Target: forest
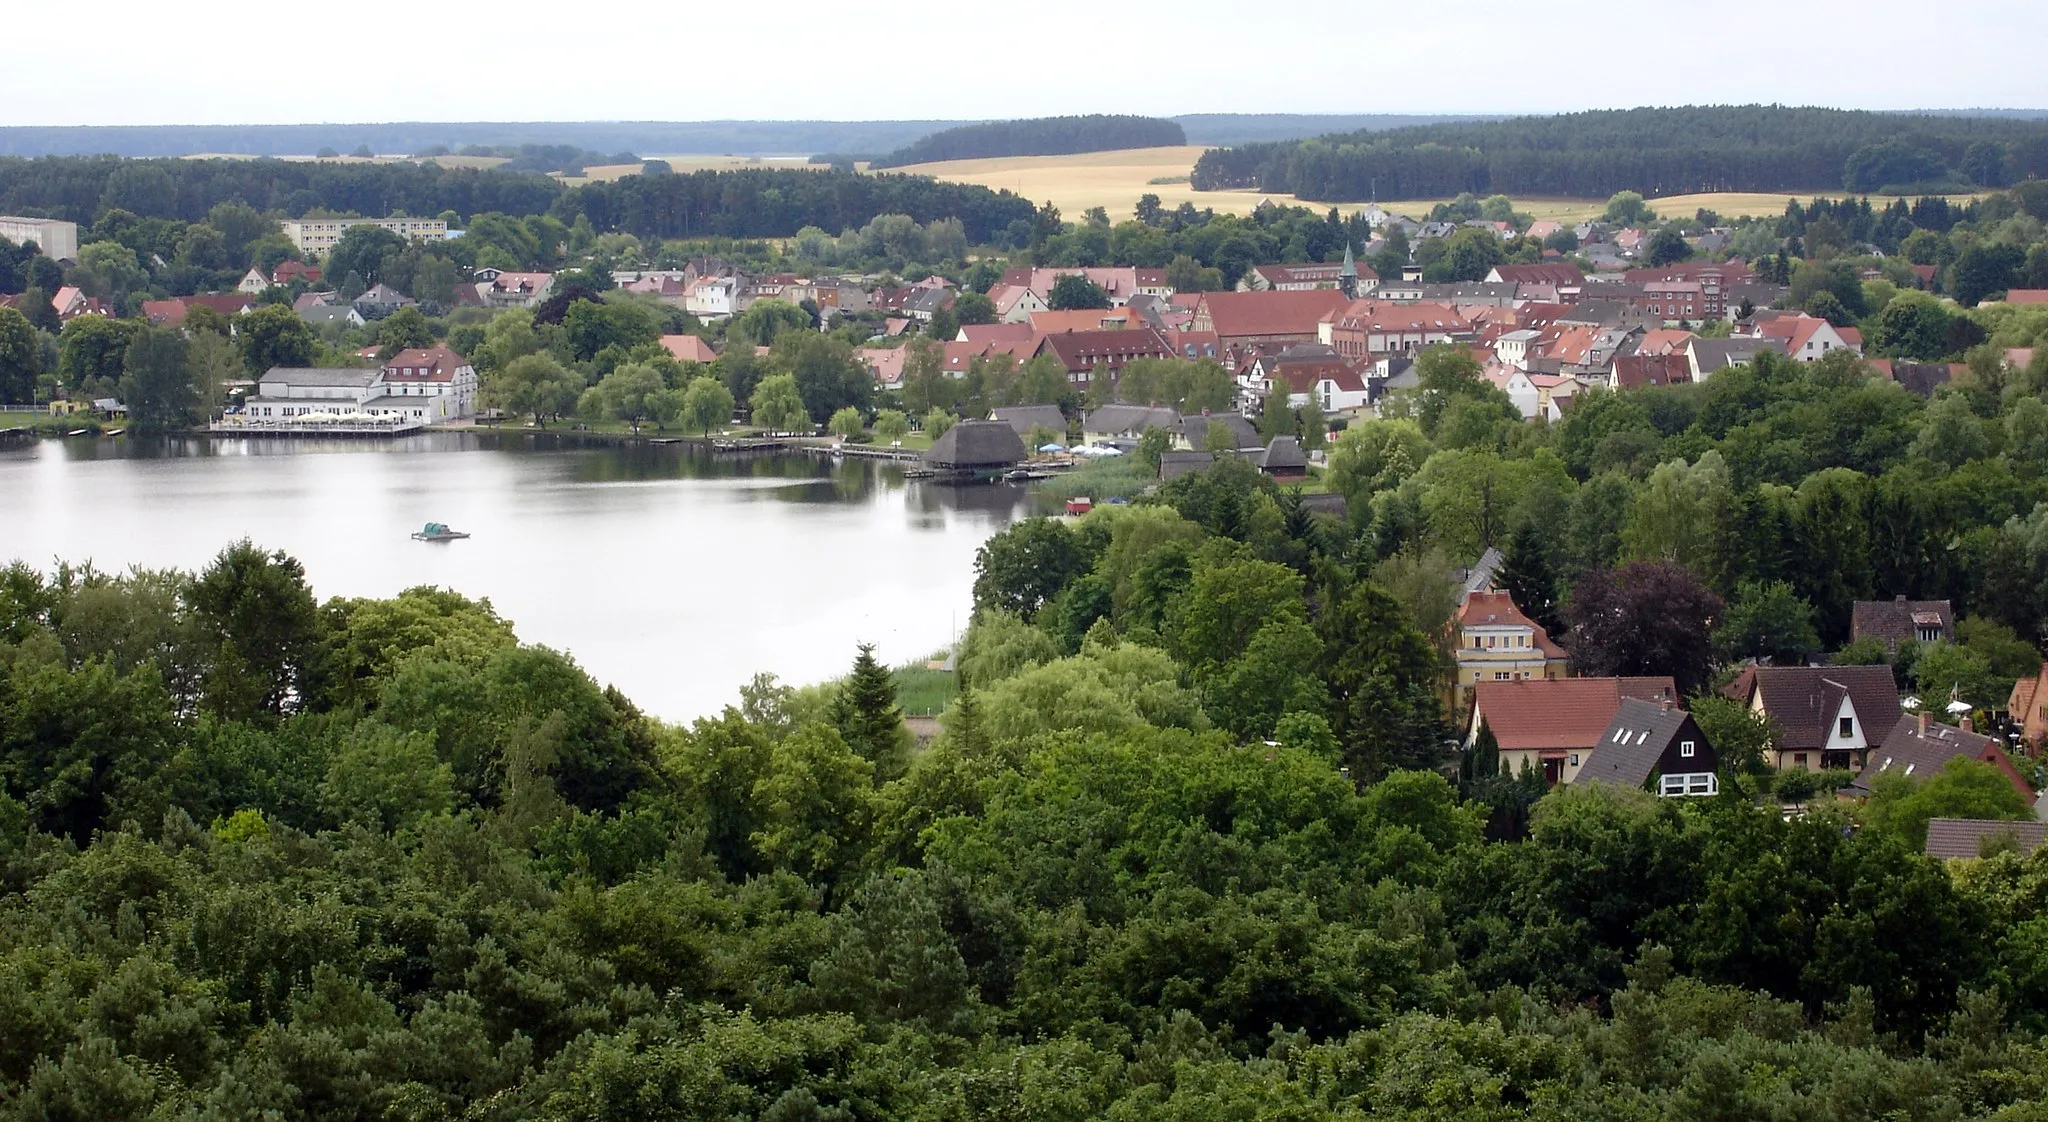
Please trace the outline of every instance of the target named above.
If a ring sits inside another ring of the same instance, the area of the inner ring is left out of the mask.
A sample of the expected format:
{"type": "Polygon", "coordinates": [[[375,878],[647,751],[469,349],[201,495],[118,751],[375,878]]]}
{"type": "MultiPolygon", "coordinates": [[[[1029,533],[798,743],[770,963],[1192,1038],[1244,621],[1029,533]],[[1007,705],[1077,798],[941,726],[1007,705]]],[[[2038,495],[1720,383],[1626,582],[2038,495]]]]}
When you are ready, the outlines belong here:
{"type": "Polygon", "coordinates": [[[239,204],[275,214],[450,215],[458,222],[486,212],[521,217],[552,214],[566,224],[583,214],[603,232],[622,230],[644,237],[726,236],[741,237],[790,236],[803,226],[858,227],[881,213],[905,213],[925,222],[956,215],[969,225],[977,242],[1031,214],[1030,202],[984,188],[902,176],[864,176],[846,172],[791,169],[750,169],[642,176],[569,188],[544,174],[499,170],[447,169],[428,163],[359,164],[270,160],[126,160],[115,157],[0,159],[0,212],[55,217],[90,225],[112,210],[143,218],[199,222],[221,204],[239,204]]]}
{"type": "Polygon", "coordinates": [[[1661,801],[1634,790],[1541,790],[1488,771],[1482,752],[1445,767],[1437,661],[1399,567],[1241,462],[1071,524],[1032,519],[995,536],[976,559],[975,619],[960,657],[961,690],[927,746],[906,735],[887,673],[863,647],[843,681],[797,690],[760,676],[724,711],[678,727],[650,720],[559,652],[524,644],[490,605],[442,588],[320,602],[292,557],[233,542],[201,571],[0,570],[0,1116],[28,1119],[620,1118],[971,1119],[2035,1118],[2048,1090],[2047,857],[2001,854],[1951,870],[1918,855],[1915,834],[1929,813],[1966,805],[1979,786],[1964,772],[1880,792],[1852,830],[1845,810],[1788,819],[1744,796],[1661,801]]]}
{"type": "Polygon", "coordinates": [[[871,166],[878,169],[941,161],[995,157],[1057,155],[1153,147],[1181,146],[1189,143],[1181,125],[1174,121],[1140,116],[1095,114],[992,122],[964,125],[933,133],[873,161],[871,166]]]}
{"type": "Polygon", "coordinates": [[[2007,117],[1966,117],[1769,106],[1712,106],[1664,109],[1646,108],[1443,124],[1215,149],[1200,156],[1191,179],[1197,190],[1253,189],[1327,202],[1446,197],[1463,192],[1598,198],[1629,189],[1646,195],[1733,192],[1853,190],[1906,193],[2000,187],[2030,176],[2048,175],[2048,122],[2007,117]]]}

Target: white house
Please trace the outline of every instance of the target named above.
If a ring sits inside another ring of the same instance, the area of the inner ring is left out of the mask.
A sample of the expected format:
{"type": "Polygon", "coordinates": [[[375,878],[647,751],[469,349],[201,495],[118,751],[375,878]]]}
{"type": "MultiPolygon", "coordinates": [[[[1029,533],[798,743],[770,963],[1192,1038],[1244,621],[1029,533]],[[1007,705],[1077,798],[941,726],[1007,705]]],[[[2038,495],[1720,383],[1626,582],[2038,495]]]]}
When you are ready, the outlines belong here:
{"type": "Polygon", "coordinates": [[[474,415],[479,380],[471,363],[443,346],[405,350],[378,369],[272,368],[258,380],[257,393],[243,403],[243,414],[254,418],[273,419],[317,413],[393,415],[428,424],[440,423],[474,415]]]}
{"type": "Polygon", "coordinates": [[[1495,355],[1502,364],[1520,370],[1527,369],[1530,348],[1536,345],[1541,336],[1540,332],[1530,329],[1520,329],[1502,334],[1495,342],[1495,355]]]}
{"type": "Polygon", "coordinates": [[[719,319],[731,317],[736,312],[738,281],[733,277],[703,277],[698,279],[685,296],[684,309],[701,319],[719,319]]]}
{"type": "Polygon", "coordinates": [[[258,295],[271,286],[270,279],[264,275],[260,269],[251,267],[244,275],[237,287],[237,291],[250,295],[258,295]]]}

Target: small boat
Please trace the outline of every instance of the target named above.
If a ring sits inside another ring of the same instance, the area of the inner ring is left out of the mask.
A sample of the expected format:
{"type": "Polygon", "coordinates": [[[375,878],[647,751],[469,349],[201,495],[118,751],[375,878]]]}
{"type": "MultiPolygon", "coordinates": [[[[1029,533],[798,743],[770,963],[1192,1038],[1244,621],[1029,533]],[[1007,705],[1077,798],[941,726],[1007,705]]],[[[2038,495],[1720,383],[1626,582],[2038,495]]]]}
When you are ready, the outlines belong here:
{"type": "Polygon", "coordinates": [[[82,428],[71,430],[66,435],[70,437],[79,437],[87,435],[89,430],[82,428]]]}
{"type": "Polygon", "coordinates": [[[122,436],[125,432],[125,429],[119,428],[104,431],[101,436],[109,438],[122,436]]]}
{"type": "Polygon", "coordinates": [[[415,540],[435,542],[469,538],[469,533],[454,530],[444,524],[436,522],[428,522],[422,529],[409,535],[415,540]]]}

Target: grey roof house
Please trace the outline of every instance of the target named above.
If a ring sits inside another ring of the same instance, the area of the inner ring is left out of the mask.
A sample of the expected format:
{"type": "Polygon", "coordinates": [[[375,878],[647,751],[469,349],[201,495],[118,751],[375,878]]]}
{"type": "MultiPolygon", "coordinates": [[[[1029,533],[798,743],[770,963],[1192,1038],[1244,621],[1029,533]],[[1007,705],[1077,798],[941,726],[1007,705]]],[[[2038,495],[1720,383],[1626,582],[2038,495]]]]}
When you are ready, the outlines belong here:
{"type": "Polygon", "coordinates": [[[2032,854],[2048,836],[2048,823],[1999,820],[1936,818],[1929,821],[1924,851],[1926,856],[1947,860],[1976,858],[2008,845],[2022,856],[2032,854]]]}
{"type": "Polygon", "coordinates": [[[1083,434],[1089,438],[1106,437],[1141,437],[1146,429],[1155,427],[1178,432],[1180,417],[1173,409],[1123,404],[1105,405],[1086,415],[1083,421],[1083,434]]]}
{"type": "Polygon", "coordinates": [[[1059,434],[1059,439],[1064,441],[1067,430],[1066,418],[1057,405],[1020,405],[994,408],[989,419],[1007,424],[1022,438],[1028,439],[1035,430],[1044,429],[1059,434]]]}
{"type": "Polygon", "coordinates": [[[1884,642],[1888,656],[1895,655],[1901,643],[1909,640],[1925,643],[1944,641],[1954,642],[1955,637],[1953,609],[1950,600],[1910,601],[1902,595],[1891,600],[1855,601],[1852,606],[1851,639],[1873,638],[1884,642]]]}
{"type": "Polygon", "coordinates": [[[1663,797],[1712,795],[1718,793],[1718,756],[1689,713],[1666,702],[1651,702],[1623,697],[1614,719],[1571,782],[1575,784],[1598,782],[1643,789],[1656,780],[1655,793],[1663,797]]]}
{"type": "Polygon", "coordinates": [[[1256,428],[1250,420],[1234,412],[1211,414],[1184,414],[1179,417],[1176,444],[1185,449],[1199,451],[1210,450],[1208,440],[1212,426],[1221,425],[1229,432],[1233,450],[1258,447],[1260,442],[1256,428]]]}

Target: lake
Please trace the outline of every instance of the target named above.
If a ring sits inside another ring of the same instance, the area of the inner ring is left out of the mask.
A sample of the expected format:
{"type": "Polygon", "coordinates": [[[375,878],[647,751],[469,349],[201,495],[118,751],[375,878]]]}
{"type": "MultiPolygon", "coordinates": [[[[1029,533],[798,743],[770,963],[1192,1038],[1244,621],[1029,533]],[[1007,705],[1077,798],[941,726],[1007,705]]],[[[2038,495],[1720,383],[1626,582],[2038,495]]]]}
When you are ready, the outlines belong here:
{"type": "Polygon", "coordinates": [[[994,532],[1030,511],[1031,497],[1020,485],[952,486],[904,481],[900,465],[789,454],[716,455],[693,446],[599,443],[553,434],[436,433],[388,441],[52,439],[0,451],[0,564],[18,558],[47,571],[58,558],[118,571],[133,565],[198,570],[228,542],[244,537],[300,559],[317,596],[388,596],[413,585],[439,585],[491,601],[527,641],[566,650],[601,683],[614,684],[649,713],[675,722],[717,712],[757,670],[802,685],[843,674],[863,641],[892,666],[940,651],[968,621],[975,551],[994,532]],[[467,540],[424,544],[407,536],[431,520],[474,534],[467,540]]]}

